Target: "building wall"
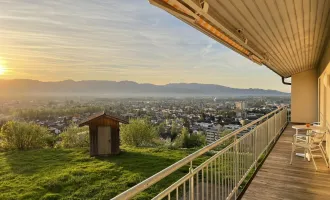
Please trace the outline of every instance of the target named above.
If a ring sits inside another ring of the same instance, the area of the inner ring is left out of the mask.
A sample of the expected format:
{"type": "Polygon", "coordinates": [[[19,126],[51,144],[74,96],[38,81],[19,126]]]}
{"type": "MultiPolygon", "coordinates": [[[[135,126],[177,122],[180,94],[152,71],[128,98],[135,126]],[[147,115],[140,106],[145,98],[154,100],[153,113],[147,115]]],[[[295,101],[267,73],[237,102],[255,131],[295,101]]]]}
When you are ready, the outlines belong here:
{"type": "Polygon", "coordinates": [[[328,128],[328,133],[326,137],[326,149],[329,160],[330,160],[330,86],[326,87],[324,83],[324,77],[328,75],[328,79],[330,79],[330,41],[328,41],[328,43],[323,55],[323,56],[319,64],[319,114],[319,118],[322,125],[328,128]]]}
{"type": "Polygon", "coordinates": [[[309,123],[313,122],[318,121],[318,69],[313,69],[311,70],[305,71],[298,74],[293,75],[291,81],[292,79],[291,98],[291,121],[299,123],[309,123]]]}
{"type": "Polygon", "coordinates": [[[330,41],[329,39],[327,46],[328,47],[326,47],[321,60],[319,64],[319,73],[320,75],[323,74],[323,73],[326,69],[329,70],[330,54],[330,41]]]}
{"type": "Polygon", "coordinates": [[[235,102],[235,105],[236,109],[241,110],[243,110],[247,108],[247,103],[245,101],[241,101],[239,102],[235,102]]]}

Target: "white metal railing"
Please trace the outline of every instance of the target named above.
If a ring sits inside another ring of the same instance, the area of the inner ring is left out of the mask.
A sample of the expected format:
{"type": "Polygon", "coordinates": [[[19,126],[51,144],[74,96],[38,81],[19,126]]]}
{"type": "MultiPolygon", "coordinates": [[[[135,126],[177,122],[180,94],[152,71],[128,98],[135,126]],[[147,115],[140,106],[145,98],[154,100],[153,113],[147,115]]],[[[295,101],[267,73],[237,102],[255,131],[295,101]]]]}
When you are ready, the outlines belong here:
{"type": "Polygon", "coordinates": [[[236,199],[244,187],[247,180],[253,173],[256,169],[262,157],[267,154],[269,149],[274,145],[277,139],[288,123],[287,112],[287,107],[282,107],[270,113],[227,135],[177,162],[172,165],[113,198],[113,200],[131,199],[141,192],[167,177],[182,167],[190,164],[190,169],[188,173],[170,186],[156,195],[153,199],[203,200],[216,199],[236,199]],[[213,155],[201,164],[194,168],[193,164],[196,159],[201,157],[208,152],[213,155]],[[242,135],[246,130],[251,130],[243,135],[242,135]]]}

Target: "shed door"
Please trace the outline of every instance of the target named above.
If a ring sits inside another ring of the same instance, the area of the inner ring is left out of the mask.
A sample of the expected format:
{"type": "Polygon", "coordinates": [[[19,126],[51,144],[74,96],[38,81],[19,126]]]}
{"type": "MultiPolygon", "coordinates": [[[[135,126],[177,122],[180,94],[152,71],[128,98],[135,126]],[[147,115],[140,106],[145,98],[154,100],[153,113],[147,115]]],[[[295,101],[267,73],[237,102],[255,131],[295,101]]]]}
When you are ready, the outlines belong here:
{"type": "Polygon", "coordinates": [[[111,152],[111,127],[109,126],[101,126],[99,127],[98,128],[98,154],[102,155],[103,154],[110,154],[111,152]]]}

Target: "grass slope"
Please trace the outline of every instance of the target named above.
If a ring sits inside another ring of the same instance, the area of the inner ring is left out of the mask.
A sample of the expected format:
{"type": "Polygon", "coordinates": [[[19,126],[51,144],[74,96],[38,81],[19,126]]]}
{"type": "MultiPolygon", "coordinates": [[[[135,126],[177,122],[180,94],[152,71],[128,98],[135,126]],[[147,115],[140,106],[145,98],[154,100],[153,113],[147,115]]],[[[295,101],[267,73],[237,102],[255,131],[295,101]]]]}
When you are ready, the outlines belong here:
{"type": "MultiPolygon", "coordinates": [[[[171,150],[147,148],[132,148],[124,147],[120,155],[100,158],[91,158],[87,149],[48,149],[25,151],[0,152],[0,199],[94,199],[109,199],[131,187],[184,157],[193,151],[179,150],[171,150]]],[[[182,168],[172,175],[139,195],[138,199],[149,199],[158,192],[188,172],[188,166],[182,168]]]]}

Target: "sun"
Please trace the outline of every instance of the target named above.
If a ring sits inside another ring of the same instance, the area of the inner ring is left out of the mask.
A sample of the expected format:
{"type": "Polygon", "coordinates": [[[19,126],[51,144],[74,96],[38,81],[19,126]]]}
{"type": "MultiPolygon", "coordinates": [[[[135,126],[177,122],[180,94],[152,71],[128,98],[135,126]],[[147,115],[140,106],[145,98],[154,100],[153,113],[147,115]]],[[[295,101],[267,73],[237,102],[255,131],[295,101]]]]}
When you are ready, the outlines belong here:
{"type": "Polygon", "coordinates": [[[4,74],[6,70],[4,66],[0,65],[0,75],[3,75],[4,74]]]}

